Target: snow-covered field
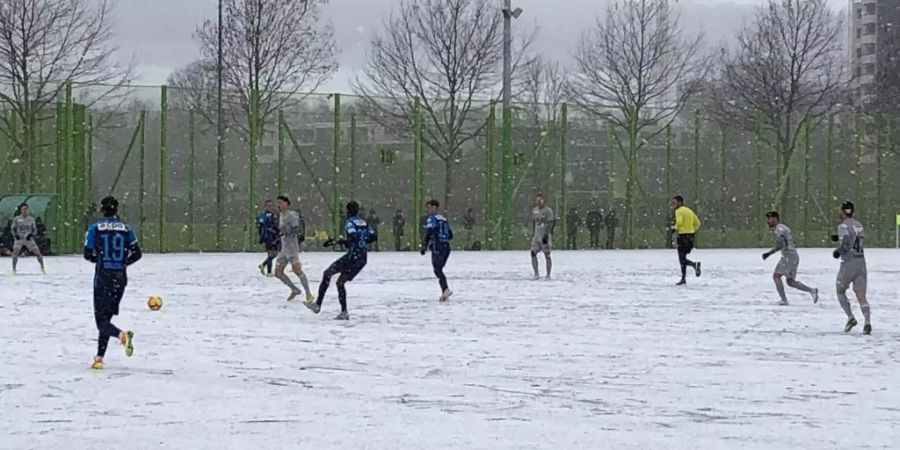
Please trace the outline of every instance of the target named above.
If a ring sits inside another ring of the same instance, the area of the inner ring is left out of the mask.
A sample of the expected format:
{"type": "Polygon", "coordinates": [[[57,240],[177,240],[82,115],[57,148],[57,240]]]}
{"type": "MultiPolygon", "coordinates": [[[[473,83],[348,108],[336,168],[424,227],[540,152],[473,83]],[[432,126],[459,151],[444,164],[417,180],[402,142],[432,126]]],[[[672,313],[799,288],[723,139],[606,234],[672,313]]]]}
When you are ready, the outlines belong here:
{"type": "MultiPolygon", "coordinates": [[[[845,319],[832,292],[837,265],[827,249],[801,251],[801,279],[822,289],[823,299],[815,306],[805,294],[789,290],[792,306],[780,307],[769,275],[776,261],[762,262],[759,250],[699,250],[692,255],[704,262],[704,276],[676,289],[677,258],[673,251],[556,252],[554,281],[530,281],[528,253],[453,253],[447,271],[455,295],[449,304],[437,304],[438,289],[427,258],[414,254],[372,253],[367,269],[349,286],[350,323],[330,320],[339,310],[333,285],[318,317],[298,303],[285,303],[286,290],[277,280],[262,278],[256,269],[259,254],[149,255],[131,269],[129,287],[117,325],[135,330],[135,357],[126,359],[117,344],[111,344],[105,371],[88,369],[96,345],[91,303],[91,265],[76,257],[48,258],[48,276],[39,276],[33,258],[20,261],[20,276],[0,275],[0,448],[110,448],[249,449],[253,448],[492,449],[672,449],[676,448],[829,449],[900,448],[900,251],[872,249],[868,256],[874,334],[861,336],[861,325],[848,336],[841,332],[845,319]],[[146,309],[147,296],[162,295],[166,306],[157,313],[146,309]]],[[[313,285],[336,254],[304,254],[313,285]]]]}

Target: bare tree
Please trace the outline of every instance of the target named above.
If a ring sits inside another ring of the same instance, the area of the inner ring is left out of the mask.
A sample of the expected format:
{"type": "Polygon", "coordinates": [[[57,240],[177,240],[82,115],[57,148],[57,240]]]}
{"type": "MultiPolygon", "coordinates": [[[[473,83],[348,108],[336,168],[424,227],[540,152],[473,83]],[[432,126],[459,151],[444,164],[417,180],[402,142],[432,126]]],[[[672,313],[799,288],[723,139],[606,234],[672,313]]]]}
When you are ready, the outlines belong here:
{"type": "Polygon", "coordinates": [[[566,97],[566,84],[567,76],[562,66],[556,61],[550,61],[542,56],[539,56],[520,70],[521,76],[517,78],[518,89],[520,93],[519,98],[526,108],[525,112],[534,126],[539,126],[544,123],[556,124],[559,119],[559,110],[566,97]]]}
{"type": "MultiPolygon", "coordinates": [[[[261,137],[261,127],[271,115],[297,99],[298,94],[314,91],[330,78],[337,68],[336,56],[338,52],[330,23],[322,23],[321,8],[328,0],[223,0],[223,80],[228,92],[224,101],[231,104],[233,113],[250,119],[247,125],[251,136],[261,137]]],[[[201,59],[174,75],[173,81],[186,82],[188,89],[205,89],[209,80],[216,80],[215,70],[218,51],[218,23],[209,19],[198,28],[196,35],[201,47],[201,59]]],[[[207,107],[211,105],[197,102],[202,98],[194,98],[194,106],[207,107]]],[[[240,125],[246,121],[234,120],[240,125]]]]}
{"type": "MultiPolygon", "coordinates": [[[[473,112],[483,109],[478,99],[488,99],[497,94],[502,56],[502,16],[495,2],[488,0],[404,0],[371,41],[368,64],[363,70],[363,76],[353,82],[353,90],[363,98],[365,107],[375,112],[374,117],[385,125],[410,129],[414,119],[413,103],[418,99],[423,123],[423,143],[445,164],[444,204],[451,205],[453,197],[453,167],[461,156],[461,146],[483,133],[484,121],[473,122],[473,112]]],[[[530,41],[524,40],[517,54],[516,65],[525,59],[525,49],[530,41]]]]}
{"type": "Polygon", "coordinates": [[[183,67],[177,69],[168,76],[167,84],[175,90],[170,95],[170,104],[172,108],[184,110],[193,111],[200,115],[207,126],[216,126],[217,93],[216,62],[203,59],[199,59],[183,67]]]}
{"type": "Polygon", "coordinates": [[[755,130],[758,123],[762,124],[765,139],[772,135],[770,144],[777,148],[783,162],[778,173],[778,187],[772,207],[780,207],[786,197],[791,164],[804,126],[815,127],[847,99],[850,79],[846,69],[848,65],[841,41],[844,31],[842,18],[831,10],[827,0],[769,0],[766,4],[759,7],[753,20],[737,33],[735,50],[722,49],[723,65],[715,82],[714,103],[718,113],[749,130],[755,130]]]}
{"type": "Polygon", "coordinates": [[[577,71],[570,84],[569,96],[578,106],[595,116],[608,121],[612,128],[611,132],[622,131],[627,138],[619,147],[627,166],[625,235],[629,246],[634,246],[635,196],[638,185],[637,168],[639,151],[649,139],[665,130],[683,108],[688,98],[697,92],[701,79],[707,74],[708,60],[700,51],[702,32],[690,37],[684,36],[680,24],[680,16],[671,10],[667,0],[624,0],[611,4],[607,9],[606,17],[597,21],[596,26],[581,37],[575,56],[577,71]]]}
{"type": "Polygon", "coordinates": [[[90,84],[94,86],[91,93],[95,101],[106,98],[130,81],[133,67],[116,64],[113,57],[114,51],[112,25],[110,21],[111,6],[109,0],[2,0],[0,4],[0,108],[9,113],[0,115],[0,130],[12,143],[19,161],[18,182],[20,190],[33,189],[34,185],[29,169],[33,155],[40,144],[37,140],[37,130],[43,120],[48,120],[54,116],[54,106],[68,83],[90,84]]]}

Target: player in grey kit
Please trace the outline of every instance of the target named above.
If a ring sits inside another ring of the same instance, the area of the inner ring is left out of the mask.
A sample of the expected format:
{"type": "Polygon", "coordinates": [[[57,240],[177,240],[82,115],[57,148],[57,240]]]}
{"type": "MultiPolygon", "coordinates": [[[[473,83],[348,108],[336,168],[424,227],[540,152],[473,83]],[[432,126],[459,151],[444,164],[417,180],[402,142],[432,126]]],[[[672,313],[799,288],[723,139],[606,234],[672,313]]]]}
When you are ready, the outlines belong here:
{"type": "Polygon", "coordinates": [[[37,234],[37,227],[35,219],[29,215],[29,209],[27,204],[24,203],[19,206],[19,214],[12,220],[11,229],[14,238],[14,242],[12,250],[12,270],[13,274],[17,274],[17,267],[18,257],[24,247],[28,249],[30,253],[36,256],[41,268],[41,272],[45,273],[45,269],[42,255],[34,239],[37,234]]]}
{"type": "Polygon", "coordinates": [[[854,210],[854,204],[848,201],[842,205],[839,214],[841,221],[837,229],[837,234],[830,237],[839,245],[832,255],[836,259],[841,259],[841,264],[836,280],[837,296],[841,306],[848,318],[844,331],[849,332],[858,323],[853,315],[846,291],[852,285],[865,321],[863,334],[871,334],[870,307],[866,297],[867,283],[867,270],[864,252],[864,230],[862,224],[853,218],[854,210]]]}
{"type": "Polygon", "coordinates": [[[780,222],[780,216],[778,212],[773,211],[766,213],[767,224],[773,231],[775,235],[775,247],[762,255],[763,260],[780,251],[782,255],[772,275],[779,295],[781,299],[780,304],[785,305],[789,304],[786,296],[782,277],[786,278],[788,286],[809,293],[812,297],[815,304],[818,300],[818,289],[811,288],[796,280],[800,260],[791,231],[788,227],[780,222]]]}
{"type": "Polygon", "coordinates": [[[536,205],[533,209],[532,213],[533,219],[533,230],[534,234],[531,244],[531,258],[535,280],[540,278],[538,266],[537,253],[544,252],[546,263],[546,278],[550,280],[552,267],[551,253],[552,247],[552,236],[556,223],[554,214],[552,209],[546,206],[545,200],[542,194],[536,195],[536,205]]]}
{"type": "Polygon", "coordinates": [[[285,196],[278,196],[277,201],[277,207],[280,213],[279,225],[281,240],[281,248],[276,261],[275,276],[291,289],[291,293],[287,299],[289,302],[302,293],[285,273],[286,266],[290,264],[293,271],[299,278],[306,294],[306,300],[311,302],[314,298],[311,293],[307,279],[299,259],[300,243],[304,238],[305,234],[298,213],[291,209],[291,200],[285,196]]]}

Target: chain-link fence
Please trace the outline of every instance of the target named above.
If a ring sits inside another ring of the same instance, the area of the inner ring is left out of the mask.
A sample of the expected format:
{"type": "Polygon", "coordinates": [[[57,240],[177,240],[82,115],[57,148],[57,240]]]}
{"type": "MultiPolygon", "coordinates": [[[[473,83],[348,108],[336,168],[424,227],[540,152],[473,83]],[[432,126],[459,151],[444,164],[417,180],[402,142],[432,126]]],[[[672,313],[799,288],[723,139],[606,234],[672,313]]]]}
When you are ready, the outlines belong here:
{"type": "Polygon", "coordinates": [[[591,246],[591,229],[613,239],[615,247],[663,247],[671,214],[667,200],[676,193],[685,196],[704,222],[699,245],[729,247],[768,246],[763,217],[774,201],[782,169],[788,164],[788,194],[781,213],[803,245],[824,245],[835,223],[835,205],[845,198],[855,200],[872,246],[893,243],[894,214],[900,211],[898,133],[892,120],[841,113],[803,126],[792,162],[786,162],[761,125],[757,130],[739,130],[700,111],[686,111],[669,127],[651,130],[640,136],[633,164],[629,164],[627,133],[578,109],[561,105],[515,105],[505,127],[501,106],[489,101],[472,106],[460,127],[472,138],[450,145],[441,134],[445,131],[424,109],[435,104],[412,101],[408,108],[372,107],[376,100],[336,94],[275,97],[225,98],[220,112],[215,93],[176,88],[136,88],[112,101],[89,101],[98,87],[73,87],[29,128],[8,113],[7,129],[0,137],[0,193],[56,193],[59,223],[47,224],[60,252],[78,252],[84,227],[97,216],[94,205],[107,193],[120,197],[123,218],[134,226],[148,251],[256,250],[255,218],[263,200],[287,194],[302,213],[311,241],[337,232],[344,203],[354,198],[379,229],[381,249],[415,247],[420,237],[424,201],[433,197],[445,202],[458,236],[458,248],[525,248],[530,234],[530,212],[535,194],[543,193],[558,214],[557,247],[573,235],[580,247],[591,246]],[[465,215],[475,218],[469,230],[463,226],[465,215]],[[21,137],[27,132],[30,138],[25,151],[21,137]]]}

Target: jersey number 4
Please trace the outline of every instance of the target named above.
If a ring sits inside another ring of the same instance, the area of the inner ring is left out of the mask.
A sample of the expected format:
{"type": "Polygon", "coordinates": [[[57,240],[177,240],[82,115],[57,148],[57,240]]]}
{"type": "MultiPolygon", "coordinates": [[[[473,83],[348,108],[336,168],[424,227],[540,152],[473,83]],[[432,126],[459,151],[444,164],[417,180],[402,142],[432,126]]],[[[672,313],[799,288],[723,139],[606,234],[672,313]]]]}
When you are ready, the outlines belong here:
{"type": "Polygon", "coordinates": [[[862,243],[862,239],[860,237],[856,237],[856,238],[853,245],[853,250],[858,254],[863,254],[864,252],[862,243]]]}
{"type": "Polygon", "coordinates": [[[125,239],[123,235],[119,233],[112,234],[101,234],[101,238],[103,242],[103,262],[111,262],[120,263],[124,262],[125,252],[125,239]]]}

